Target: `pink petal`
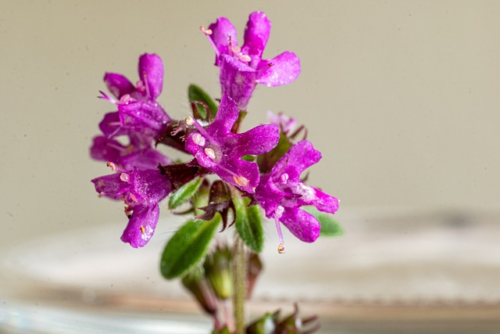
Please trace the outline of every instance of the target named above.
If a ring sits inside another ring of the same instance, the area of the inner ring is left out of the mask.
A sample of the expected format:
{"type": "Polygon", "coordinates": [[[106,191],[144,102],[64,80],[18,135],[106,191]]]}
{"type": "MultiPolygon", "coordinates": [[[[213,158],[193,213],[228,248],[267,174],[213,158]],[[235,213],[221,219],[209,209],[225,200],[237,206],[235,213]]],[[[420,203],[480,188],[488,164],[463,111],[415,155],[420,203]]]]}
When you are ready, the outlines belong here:
{"type": "Polygon", "coordinates": [[[123,95],[128,94],[132,94],[136,90],[133,84],[124,76],[120,74],[114,73],[106,73],[103,79],[109,91],[113,95],[119,100],[123,95]]]}
{"type": "Polygon", "coordinates": [[[159,208],[157,204],[152,206],[137,206],[134,211],[121,237],[121,241],[128,243],[135,248],[139,248],[145,246],[149,241],[153,235],[159,218],[159,208]]]}
{"type": "Polygon", "coordinates": [[[219,52],[219,54],[229,54],[229,40],[231,40],[231,46],[238,46],[237,37],[237,32],[235,28],[231,22],[227,18],[223,17],[219,17],[215,23],[210,24],[209,28],[213,33],[209,36],[212,40],[219,52]]]}
{"type": "Polygon", "coordinates": [[[254,12],[250,14],[245,31],[244,36],[244,44],[242,48],[242,53],[251,56],[253,60],[254,57],[258,60],[256,66],[261,58],[269,38],[270,33],[271,29],[271,23],[264,12],[254,12]]]}
{"type": "Polygon", "coordinates": [[[321,226],[314,216],[304,211],[297,208],[286,208],[280,220],[290,231],[292,234],[302,241],[311,243],[315,241],[320,235],[321,226]]]}
{"type": "Polygon", "coordinates": [[[263,60],[259,65],[258,70],[259,74],[257,79],[257,83],[265,85],[269,87],[279,86],[289,84],[295,80],[301,72],[300,61],[299,57],[292,52],[286,51],[274,58],[267,60],[263,60]]]}
{"type": "Polygon", "coordinates": [[[151,99],[155,99],[161,94],[163,85],[164,70],[162,60],[158,55],[154,54],[143,54],[139,59],[139,75],[144,84],[146,84],[149,90],[150,96],[151,99]]]}

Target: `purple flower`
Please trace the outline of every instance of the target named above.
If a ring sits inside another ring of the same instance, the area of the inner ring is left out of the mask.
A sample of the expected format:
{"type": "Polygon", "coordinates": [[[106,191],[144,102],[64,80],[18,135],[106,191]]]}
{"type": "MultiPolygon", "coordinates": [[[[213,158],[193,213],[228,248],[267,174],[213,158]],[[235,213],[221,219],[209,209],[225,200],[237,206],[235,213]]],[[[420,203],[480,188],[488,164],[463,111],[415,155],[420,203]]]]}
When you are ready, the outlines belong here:
{"type": "Polygon", "coordinates": [[[239,115],[238,106],[231,98],[224,94],[214,121],[205,129],[195,119],[187,118],[187,123],[195,126],[197,131],[190,133],[185,144],[186,150],[193,155],[201,166],[216,174],[223,180],[249,193],[253,193],[260,179],[257,163],[246,161],[240,158],[245,155],[258,155],[268,152],[277,145],[279,138],[279,128],[275,125],[260,125],[244,133],[238,134],[230,132],[239,115]]]}
{"type": "Polygon", "coordinates": [[[296,237],[305,242],[313,242],[319,237],[321,228],[320,224],[314,216],[299,208],[303,206],[314,205],[318,210],[329,213],[335,213],[338,208],[338,200],[334,197],[327,194],[315,188],[305,185],[300,178],[301,173],[308,167],[317,163],[321,158],[321,153],[313,148],[311,142],[303,140],[293,145],[289,150],[275,165],[269,174],[263,175],[255,193],[255,199],[264,208],[267,218],[274,219],[280,239],[280,252],[285,251],[279,222],[283,223],[296,237]]]}
{"type": "Polygon", "coordinates": [[[135,86],[123,75],[115,73],[105,73],[104,80],[109,90],[118,100],[117,101],[101,92],[103,98],[118,106],[117,112],[107,114],[101,123],[100,127],[104,134],[110,138],[124,133],[135,132],[152,140],[157,137],[165,126],[171,119],[156,100],[163,88],[163,75],[164,71],[162,62],[160,57],[154,54],[143,54],[139,59],[139,75],[140,79],[135,86]]]}
{"type": "MultiPolygon", "coordinates": [[[[172,189],[171,181],[158,170],[135,170],[129,172],[121,170],[117,173],[96,178],[92,180],[99,195],[114,199],[122,199],[126,205],[125,212],[129,218],[128,224],[122,235],[121,240],[128,243],[133,247],[137,248],[145,246],[151,238],[154,232],[159,216],[159,208],[158,203],[168,195],[172,189]]],[[[112,169],[116,170],[115,166],[111,164],[112,169]]]]}
{"type": "Polygon", "coordinates": [[[279,126],[282,132],[286,134],[294,130],[296,126],[296,119],[292,117],[287,116],[281,112],[277,114],[273,113],[272,111],[268,111],[267,113],[267,117],[272,124],[275,124],[279,126]]]}
{"type": "Polygon", "coordinates": [[[270,35],[271,23],[263,12],[252,12],[249,17],[244,35],[244,42],[242,47],[238,46],[236,30],[230,21],[224,17],[219,18],[206,29],[201,28],[211,43],[216,53],[215,65],[220,67],[220,81],[222,88],[222,93],[228,94],[232,99],[236,101],[240,109],[245,110],[250,98],[257,83],[270,87],[275,86],[285,85],[295,80],[301,72],[300,60],[294,53],[286,51],[272,59],[266,60],[261,58],[270,35]]]}

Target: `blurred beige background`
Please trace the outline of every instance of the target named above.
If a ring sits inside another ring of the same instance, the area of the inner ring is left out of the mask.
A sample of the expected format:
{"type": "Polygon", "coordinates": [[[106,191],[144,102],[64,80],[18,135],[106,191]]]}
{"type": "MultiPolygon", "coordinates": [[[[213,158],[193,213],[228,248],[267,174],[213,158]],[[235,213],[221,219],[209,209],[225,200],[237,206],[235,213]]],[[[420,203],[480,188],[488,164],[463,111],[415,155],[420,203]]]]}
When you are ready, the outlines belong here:
{"type": "Polygon", "coordinates": [[[295,51],[301,58],[302,74],[292,85],[275,88],[259,87],[250,104],[247,128],[265,121],[266,110],[283,111],[307,125],[310,139],[323,153],[323,161],[312,170],[309,184],[319,186],[342,200],[339,216],[362,207],[412,207],[436,209],[496,209],[500,199],[500,157],[498,153],[500,114],[500,26],[498,1],[216,1],[0,1],[0,95],[2,119],[0,123],[0,220],[2,224],[0,244],[15,243],[23,238],[112,221],[126,222],[120,204],[98,199],[89,180],[109,172],[105,165],[89,159],[88,148],[104,113],[112,110],[109,104],[96,98],[98,91],[104,89],[102,78],[105,71],[120,72],[135,80],[138,55],[147,52],[159,53],[165,64],[165,87],[159,100],[173,117],[184,117],[188,113],[186,90],[188,83],[197,83],[217,97],[219,89],[213,51],[197,27],[213,22],[217,16],[228,16],[242,34],[249,12],[263,9],[273,22],[272,34],[264,56],[270,58],[285,50],[295,51]]]}

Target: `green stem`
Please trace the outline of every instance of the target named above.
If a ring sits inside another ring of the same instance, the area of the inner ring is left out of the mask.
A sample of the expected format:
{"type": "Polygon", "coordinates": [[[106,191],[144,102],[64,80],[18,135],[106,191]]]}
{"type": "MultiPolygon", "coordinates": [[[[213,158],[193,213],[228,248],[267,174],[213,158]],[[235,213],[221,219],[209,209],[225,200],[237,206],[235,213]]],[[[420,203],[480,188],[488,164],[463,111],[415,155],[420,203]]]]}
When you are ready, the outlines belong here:
{"type": "Polygon", "coordinates": [[[234,259],[233,264],[234,291],[233,300],[233,309],[236,329],[235,334],[245,334],[245,319],[244,308],[246,293],[246,258],[244,242],[238,237],[237,237],[235,245],[234,259]]]}

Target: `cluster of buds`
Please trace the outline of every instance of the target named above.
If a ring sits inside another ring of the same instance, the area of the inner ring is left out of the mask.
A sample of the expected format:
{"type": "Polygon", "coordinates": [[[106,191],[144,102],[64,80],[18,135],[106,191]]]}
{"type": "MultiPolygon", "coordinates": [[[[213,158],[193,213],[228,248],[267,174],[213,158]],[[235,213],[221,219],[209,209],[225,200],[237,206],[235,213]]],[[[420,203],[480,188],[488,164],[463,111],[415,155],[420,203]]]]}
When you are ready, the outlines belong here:
{"type": "MultiPolygon", "coordinates": [[[[226,245],[219,244],[215,249],[206,256],[202,265],[197,266],[192,269],[183,277],[182,282],[184,286],[195,298],[202,309],[214,319],[214,327],[219,330],[226,328],[231,329],[233,325],[229,301],[234,297],[235,290],[234,285],[234,262],[232,249],[226,245]]],[[[246,299],[250,299],[256,282],[263,268],[259,255],[253,252],[249,251],[245,253],[245,260],[246,266],[245,275],[246,299]]]]}

